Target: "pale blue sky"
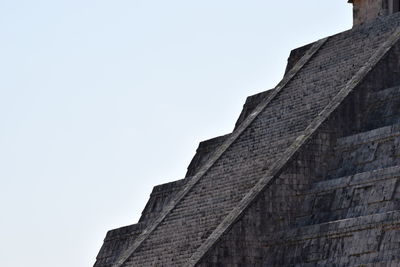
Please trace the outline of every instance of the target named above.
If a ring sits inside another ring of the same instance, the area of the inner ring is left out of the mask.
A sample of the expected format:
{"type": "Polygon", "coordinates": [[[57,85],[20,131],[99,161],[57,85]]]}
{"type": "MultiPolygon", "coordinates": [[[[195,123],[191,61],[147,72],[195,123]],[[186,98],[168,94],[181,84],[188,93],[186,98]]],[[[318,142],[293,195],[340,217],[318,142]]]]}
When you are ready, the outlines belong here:
{"type": "Polygon", "coordinates": [[[230,132],[247,96],[274,87],[282,76],[290,50],[300,46],[351,27],[351,6],[344,0],[307,0],[303,1],[233,0],[171,1],[151,0],[0,0],[0,267],[77,267],[92,266],[107,230],[137,222],[154,185],[182,178],[199,142],[203,140],[230,132]]]}

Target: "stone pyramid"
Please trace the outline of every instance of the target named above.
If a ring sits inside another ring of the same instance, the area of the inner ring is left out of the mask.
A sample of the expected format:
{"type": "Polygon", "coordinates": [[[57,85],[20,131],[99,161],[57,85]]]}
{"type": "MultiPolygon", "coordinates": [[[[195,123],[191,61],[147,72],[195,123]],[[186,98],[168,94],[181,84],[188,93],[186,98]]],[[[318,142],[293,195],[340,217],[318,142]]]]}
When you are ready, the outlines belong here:
{"type": "Polygon", "coordinates": [[[94,267],[173,266],[400,266],[400,25],[400,12],[359,21],[352,29],[291,51],[285,76],[276,88],[248,98],[232,133],[201,143],[190,165],[185,179],[155,187],[138,223],[108,232],[94,267]]]}

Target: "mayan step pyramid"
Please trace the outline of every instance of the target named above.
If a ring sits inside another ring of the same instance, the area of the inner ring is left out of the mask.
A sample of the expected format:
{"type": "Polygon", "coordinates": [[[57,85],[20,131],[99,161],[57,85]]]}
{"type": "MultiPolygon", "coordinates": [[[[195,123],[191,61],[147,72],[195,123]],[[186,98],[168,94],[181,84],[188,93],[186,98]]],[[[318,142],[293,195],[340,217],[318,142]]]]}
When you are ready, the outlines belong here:
{"type": "Polygon", "coordinates": [[[248,98],[232,133],[201,143],[190,165],[185,179],[155,187],[138,223],[108,232],[94,267],[173,266],[400,266],[400,24],[399,0],[354,0],[354,28],[291,51],[284,79],[275,88],[248,98]]]}

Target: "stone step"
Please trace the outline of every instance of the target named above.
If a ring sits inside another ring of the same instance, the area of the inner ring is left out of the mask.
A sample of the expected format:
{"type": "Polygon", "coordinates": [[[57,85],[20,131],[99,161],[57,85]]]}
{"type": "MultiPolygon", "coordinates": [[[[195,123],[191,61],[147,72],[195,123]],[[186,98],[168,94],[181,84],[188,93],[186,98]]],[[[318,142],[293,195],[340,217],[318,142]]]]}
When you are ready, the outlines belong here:
{"type": "Polygon", "coordinates": [[[393,257],[393,255],[400,255],[400,249],[395,250],[383,251],[375,252],[371,252],[359,255],[356,255],[352,257],[339,257],[331,258],[327,260],[323,260],[309,263],[302,263],[301,265],[295,264],[297,265],[290,265],[294,267],[300,266],[303,267],[313,267],[317,266],[332,267],[346,267],[350,266],[359,267],[400,267],[400,260],[397,256],[393,257]]]}
{"type": "Polygon", "coordinates": [[[146,224],[139,222],[139,223],[123,227],[109,231],[105,237],[104,242],[96,259],[95,267],[101,266],[102,267],[111,267],[115,263],[116,259],[120,256],[121,252],[129,247],[142,232],[145,228],[146,224]]]}
{"type": "Polygon", "coordinates": [[[395,262],[400,260],[400,226],[400,210],[335,221],[331,222],[297,228],[270,234],[263,243],[267,250],[265,262],[272,263],[268,266],[358,266],[383,261],[391,261],[395,262]]]}
{"type": "MultiPolygon", "coordinates": [[[[356,266],[358,267],[396,267],[400,266],[400,260],[389,260],[387,261],[383,261],[372,263],[360,265],[356,266]]],[[[399,252],[398,250],[397,255],[399,252]]]]}
{"type": "Polygon", "coordinates": [[[183,179],[156,186],[153,189],[149,199],[143,211],[142,212],[142,216],[138,221],[147,225],[154,221],[161,212],[176,194],[178,192],[185,186],[189,178],[191,177],[187,177],[188,179],[183,179]]]}
{"type": "Polygon", "coordinates": [[[400,164],[400,124],[396,124],[387,126],[349,136],[338,139],[333,153],[334,155],[331,164],[331,168],[328,174],[328,179],[336,178],[374,170],[379,168],[383,168],[400,164]]]}
{"type": "Polygon", "coordinates": [[[364,120],[364,125],[362,130],[366,131],[381,127],[398,123],[400,123],[400,86],[396,86],[375,92],[376,93],[371,94],[368,100],[368,106],[365,119],[364,120]]]}
{"type": "MultiPolygon", "coordinates": [[[[359,129],[360,133],[341,138],[337,141],[337,145],[334,152],[334,162],[331,166],[328,176],[330,178],[334,178],[374,169],[379,166],[387,167],[394,164],[390,161],[394,158],[386,155],[376,157],[375,153],[379,152],[379,147],[390,137],[396,137],[400,131],[399,122],[400,124],[400,86],[396,86],[370,93],[366,101],[366,108],[364,112],[362,125],[359,129]]],[[[385,154],[387,147],[391,145],[389,141],[386,146],[381,148],[385,154]]]]}
{"type": "Polygon", "coordinates": [[[303,215],[294,219],[293,226],[300,226],[316,224],[343,219],[396,210],[400,209],[400,191],[399,186],[400,166],[395,166],[384,168],[335,179],[319,182],[314,184],[311,189],[306,191],[303,195],[299,195],[303,200],[303,215]]]}

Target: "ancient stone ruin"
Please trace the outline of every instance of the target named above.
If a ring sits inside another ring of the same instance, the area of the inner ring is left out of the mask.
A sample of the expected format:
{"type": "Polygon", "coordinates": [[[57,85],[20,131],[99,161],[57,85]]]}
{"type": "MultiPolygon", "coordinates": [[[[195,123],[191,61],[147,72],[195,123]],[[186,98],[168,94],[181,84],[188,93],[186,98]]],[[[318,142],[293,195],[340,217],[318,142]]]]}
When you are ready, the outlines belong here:
{"type": "Polygon", "coordinates": [[[94,267],[175,266],[400,266],[400,23],[399,0],[354,0],[354,27],[350,30],[322,39],[291,52],[284,78],[274,89],[248,97],[233,132],[201,143],[190,165],[185,179],[155,187],[138,223],[108,232],[94,267]]]}

